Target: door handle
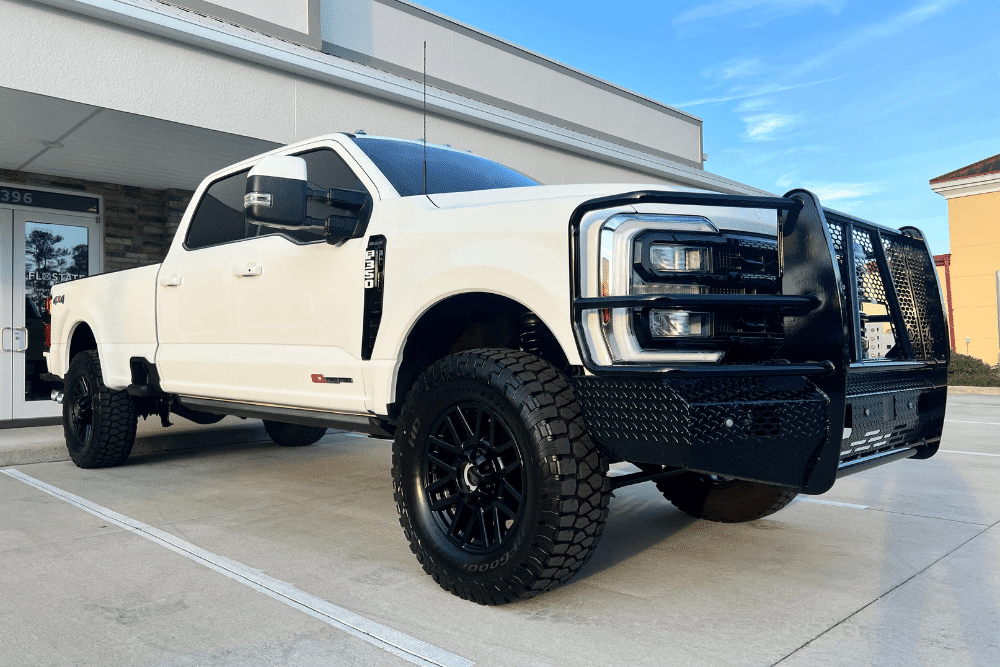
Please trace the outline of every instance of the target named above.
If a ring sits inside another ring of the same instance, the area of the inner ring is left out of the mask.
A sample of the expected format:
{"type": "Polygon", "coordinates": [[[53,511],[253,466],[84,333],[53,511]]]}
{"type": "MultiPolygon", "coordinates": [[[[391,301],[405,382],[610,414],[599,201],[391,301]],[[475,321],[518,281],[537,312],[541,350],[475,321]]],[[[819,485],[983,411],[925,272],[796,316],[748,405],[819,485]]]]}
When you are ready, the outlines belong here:
{"type": "Polygon", "coordinates": [[[3,351],[9,351],[17,353],[26,351],[28,347],[28,332],[26,328],[18,328],[4,327],[0,332],[0,345],[3,351]],[[18,347],[19,344],[23,346],[18,347]]]}
{"type": "Polygon", "coordinates": [[[250,277],[262,275],[263,266],[249,264],[244,266],[235,268],[233,270],[233,275],[237,277],[250,277]]]}
{"type": "Polygon", "coordinates": [[[29,343],[28,340],[28,330],[25,328],[13,328],[13,344],[14,342],[13,352],[25,352],[28,348],[29,343]],[[22,343],[23,347],[17,347],[17,343],[22,343]]]}
{"type": "Polygon", "coordinates": [[[169,277],[163,278],[160,280],[159,284],[164,287],[179,286],[182,284],[182,276],[174,275],[169,277]]]}

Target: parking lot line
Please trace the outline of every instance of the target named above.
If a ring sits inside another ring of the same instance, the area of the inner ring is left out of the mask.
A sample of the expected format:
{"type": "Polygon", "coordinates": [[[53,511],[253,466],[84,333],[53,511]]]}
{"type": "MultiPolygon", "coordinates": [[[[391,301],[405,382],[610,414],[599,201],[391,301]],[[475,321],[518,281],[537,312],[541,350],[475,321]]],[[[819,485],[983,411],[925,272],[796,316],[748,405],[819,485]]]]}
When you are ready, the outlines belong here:
{"type": "Polygon", "coordinates": [[[975,452],[969,452],[953,450],[938,450],[939,452],[946,453],[950,453],[963,454],[985,456],[1000,457],[1000,454],[996,454],[975,452]]]}
{"type": "Polygon", "coordinates": [[[170,534],[101,506],[8,467],[0,472],[79,508],[103,520],[130,531],[269,596],[281,602],[412,663],[426,667],[473,667],[474,662],[414,638],[368,619],[358,614],[300,590],[289,583],[275,579],[242,564],[210,552],[170,534]]]}
{"type": "Polygon", "coordinates": [[[805,498],[799,497],[794,500],[794,502],[804,502],[836,506],[858,509],[868,509],[868,506],[843,502],[809,498],[805,498]]]}
{"type": "Polygon", "coordinates": [[[946,419],[945,422],[962,423],[969,424],[992,425],[1000,426],[1000,423],[992,422],[965,421],[961,420],[956,420],[946,419]]]}

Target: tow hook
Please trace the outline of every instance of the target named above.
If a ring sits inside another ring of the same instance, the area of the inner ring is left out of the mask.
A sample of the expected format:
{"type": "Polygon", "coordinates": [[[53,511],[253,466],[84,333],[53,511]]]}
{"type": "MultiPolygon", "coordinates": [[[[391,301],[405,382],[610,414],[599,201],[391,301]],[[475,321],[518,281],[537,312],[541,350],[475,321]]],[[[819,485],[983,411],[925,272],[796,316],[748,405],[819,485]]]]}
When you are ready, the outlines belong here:
{"type": "Polygon", "coordinates": [[[59,390],[52,390],[50,398],[58,404],[62,405],[64,398],[64,392],[59,390]]]}

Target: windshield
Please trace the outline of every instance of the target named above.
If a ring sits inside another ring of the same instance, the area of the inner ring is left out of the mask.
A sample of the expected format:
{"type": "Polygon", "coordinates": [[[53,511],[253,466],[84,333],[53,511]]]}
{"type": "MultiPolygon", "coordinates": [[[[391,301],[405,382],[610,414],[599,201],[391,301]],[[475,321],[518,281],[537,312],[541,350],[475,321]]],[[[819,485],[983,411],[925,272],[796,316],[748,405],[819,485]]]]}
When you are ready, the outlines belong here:
{"type": "MultiPolygon", "coordinates": [[[[433,194],[532,186],[539,183],[507,167],[481,157],[451,149],[426,145],[427,171],[427,194],[433,194]]],[[[423,178],[424,144],[417,142],[371,137],[353,137],[354,141],[376,165],[402,197],[424,194],[423,178]]]]}

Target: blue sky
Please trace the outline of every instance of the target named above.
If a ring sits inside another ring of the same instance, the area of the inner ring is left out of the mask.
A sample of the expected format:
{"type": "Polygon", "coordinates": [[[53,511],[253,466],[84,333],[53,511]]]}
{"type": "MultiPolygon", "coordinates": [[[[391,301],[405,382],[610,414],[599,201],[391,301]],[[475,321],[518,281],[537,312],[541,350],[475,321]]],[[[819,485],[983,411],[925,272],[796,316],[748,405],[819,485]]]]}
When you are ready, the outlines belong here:
{"type": "Polygon", "coordinates": [[[809,187],[830,207],[891,226],[915,225],[926,231],[933,253],[948,252],[947,201],[929,189],[928,180],[1000,152],[1000,2],[993,0],[701,0],[682,2],[593,2],[589,0],[423,0],[424,6],[577,68],[703,118],[707,170],[780,194],[794,187],[809,187]]]}

